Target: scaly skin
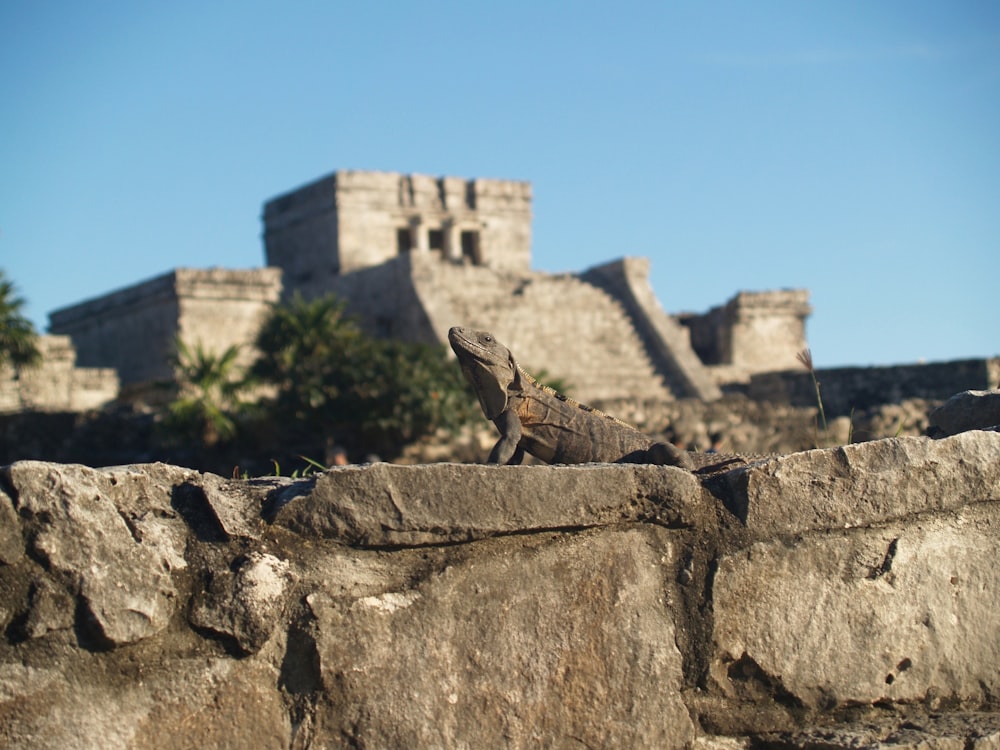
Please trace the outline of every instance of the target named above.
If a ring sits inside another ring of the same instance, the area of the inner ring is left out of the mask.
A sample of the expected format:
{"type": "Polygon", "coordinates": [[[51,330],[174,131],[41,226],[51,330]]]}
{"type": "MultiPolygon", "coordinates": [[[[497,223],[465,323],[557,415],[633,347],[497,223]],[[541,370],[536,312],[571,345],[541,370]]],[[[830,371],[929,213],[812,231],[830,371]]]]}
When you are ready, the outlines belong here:
{"type": "Polygon", "coordinates": [[[693,469],[694,464],[688,454],[672,445],[652,438],[621,421],[572,400],[540,384],[518,366],[509,350],[487,332],[456,327],[449,330],[449,341],[465,374],[475,389],[486,417],[494,422],[501,435],[487,462],[501,464],[520,464],[525,451],[547,463],[570,464],[597,462],[609,463],[618,462],[670,465],[693,469]]]}

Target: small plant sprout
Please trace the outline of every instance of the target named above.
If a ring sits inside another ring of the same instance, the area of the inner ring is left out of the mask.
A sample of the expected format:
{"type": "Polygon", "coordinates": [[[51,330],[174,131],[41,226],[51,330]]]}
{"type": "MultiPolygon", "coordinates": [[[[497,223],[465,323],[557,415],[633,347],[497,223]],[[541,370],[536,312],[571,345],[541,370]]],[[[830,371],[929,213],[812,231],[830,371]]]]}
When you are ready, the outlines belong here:
{"type": "Polygon", "coordinates": [[[810,348],[806,348],[796,354],[796,358],[806,369],[809,373],[814,386],[821,429],[823,434],[827,434],[828,428],[821,393],[820,383],[817,377],[810,348]]]}
{"type": "Polygon", "coordinates": [[[325,466],[321,463],[304,455],[299,455],[298,457],[307,463],[310,468],[306,469],[305,472],[315,471],[322,472],[329,471],[329,467],[325,466]]]}

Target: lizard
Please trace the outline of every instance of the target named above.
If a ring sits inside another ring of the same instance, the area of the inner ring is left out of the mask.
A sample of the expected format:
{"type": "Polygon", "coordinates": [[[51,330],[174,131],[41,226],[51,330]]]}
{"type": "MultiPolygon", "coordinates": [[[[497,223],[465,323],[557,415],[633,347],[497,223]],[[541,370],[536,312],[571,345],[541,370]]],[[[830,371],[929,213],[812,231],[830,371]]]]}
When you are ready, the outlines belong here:
{"type": "Polygon", "coordinates": [[[512,353],[489,332],[453,326],[448,333],[449,342],[465,376],[473,386],[484,415],[494,423],[501,435],[486,461],[492,464],[521,464],[526,452],[547,463],[577,464],[582,463],[646,463],[681,467],[692,471],[742,459],[692,454],[643,433],[625,422],[576,401],[538,382],[517,363],[512,353]]]}

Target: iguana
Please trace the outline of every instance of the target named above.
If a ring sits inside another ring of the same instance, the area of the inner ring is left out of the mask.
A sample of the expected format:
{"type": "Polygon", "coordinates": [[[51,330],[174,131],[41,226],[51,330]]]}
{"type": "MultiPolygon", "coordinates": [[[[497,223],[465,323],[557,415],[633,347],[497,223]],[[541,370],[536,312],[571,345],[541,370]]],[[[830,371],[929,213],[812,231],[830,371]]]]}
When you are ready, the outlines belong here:
{"type": "MultiPolygon", "coordinates": [[[[645,435],[626,423],[575,401],[539,383],[518,365],[510,351],[490,333],[453,326],[447,335],[463,372],[474,388],[485,416],[494,422],[501,435],[490,454],[488,463],[521,464],[525,451],[548,463],[573,464],[595,462],[649,463],[695,469],[692,455],[670,444],[645,435]]],[[[719,464],[719,456],[712,463],[719,464]]]]}

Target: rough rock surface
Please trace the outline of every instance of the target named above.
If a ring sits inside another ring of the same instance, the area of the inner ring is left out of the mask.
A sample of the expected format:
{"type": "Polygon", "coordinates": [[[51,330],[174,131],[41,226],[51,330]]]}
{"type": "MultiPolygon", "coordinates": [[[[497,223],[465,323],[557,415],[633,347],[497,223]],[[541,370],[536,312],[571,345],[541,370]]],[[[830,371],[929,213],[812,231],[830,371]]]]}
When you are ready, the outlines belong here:
{"type": "Polygon", "coordinates": [[[361,747],[532,746],[538,741],[555,744],[573,742],[592,747],[659,747],[683,744],[694,737],[692,721],[681,698],[682,660],[674,640],[674,626],[663,602],[664,579],[673,563],[669,545],[649,530],[628,530],[558,539],[519,540],[516,545],[489,545],[499,556],[495,563],[450,564],[416,587],[358,598],[347,607],[327,592],[307,595],[319,679],[326,697],[317,719],[325,736],[351,736],[361,747]]]}
{"type": "Polygon", "coordinates": [[[965,391],[952,397],[939,407],[930,413],[928,431],[934,437],[953,435],[970,430],[1000,429],[1000,389],[976,391],[965,391]]]}
{"type": "MultiPolygon", "coordinates": [[[[947,515],[924,517],[919,525],[899,523],[825,534],[791,545],[784,540],[763,541],[721,558],[714,586],[716,667],[731,670],[738,661],[777,679],[788,698],[806,706],[830,708],[855,703],[914,702],[932,694],[980,702],[1000,692],[1000,610],[1000,568],[985,564],[999,549],[995,509],[980,503],[947,515]]],[[[719,683],[726,686],[728,675],[719,675],[719,683]]]]}
{"type": "Polygon", "coordinates": [[[388,747],[997,748],[1000,744],[1000,576],[994,564],[1000,545],[1000,432],[970,431],[944,439],[900,438],[790,455],[703,480],[670,466],[493,467],[455,464],[349,467],[306,479],[228,480],[162,464],[108,468],[22,462],[0,470],[0,746],[13,748],[388,747]]]}
{"type": "Polygon", "coordinates": [[[506,534],[544,531],[548,529],[575,529],[654,519],[673,524],[694,523],[704,510],[700,483],[688,472],[664,472],[654,466],[630,466],[623,464],[565,466],[558,473],[544,466],[515,467],[444,464],[408,467],[376,464],[363,471],[332,471],[318,477],[303,498],[301,485],[293,485],[273,496],[275,522],[293,531],[337,539],[365,547],[409,546],[468,541],[506,534]]]}
{"type": "Polygon", "coordinates": [[[713,488],[727,506],[753,533],[763,536],[800,533],[808,530],[865,526],[909,515],[956,508],[964,505],[1000,497],[1000,443],[990,432],[973,431],[936,441],[920,438],[895,438],[798,453],[755,465],[744,471],[727,473],[713,488]]]}
{"type": "MultiPolygon", "coordinates": [[[[69,595],[75,597],[82,611],[76,623],[94,639],[116,646],[147,638],[166,627],[177,604],[177,593],[170,575],[171,567],[184,567],[182,528],[170,528],[172,518],[156,518],[164,503],[142,503],[130,495],[135,481],[127,472],[81,472],[77,468],[22,462],[8,468],[8,479],[16,491],[17,513],[30,529],[28,547],[33,557],[44,565],[51,578],[41,585],[61,584],[69,595]]],[[[41,602],[49,602],[52,597],[41,597],[41,602]]]]}

